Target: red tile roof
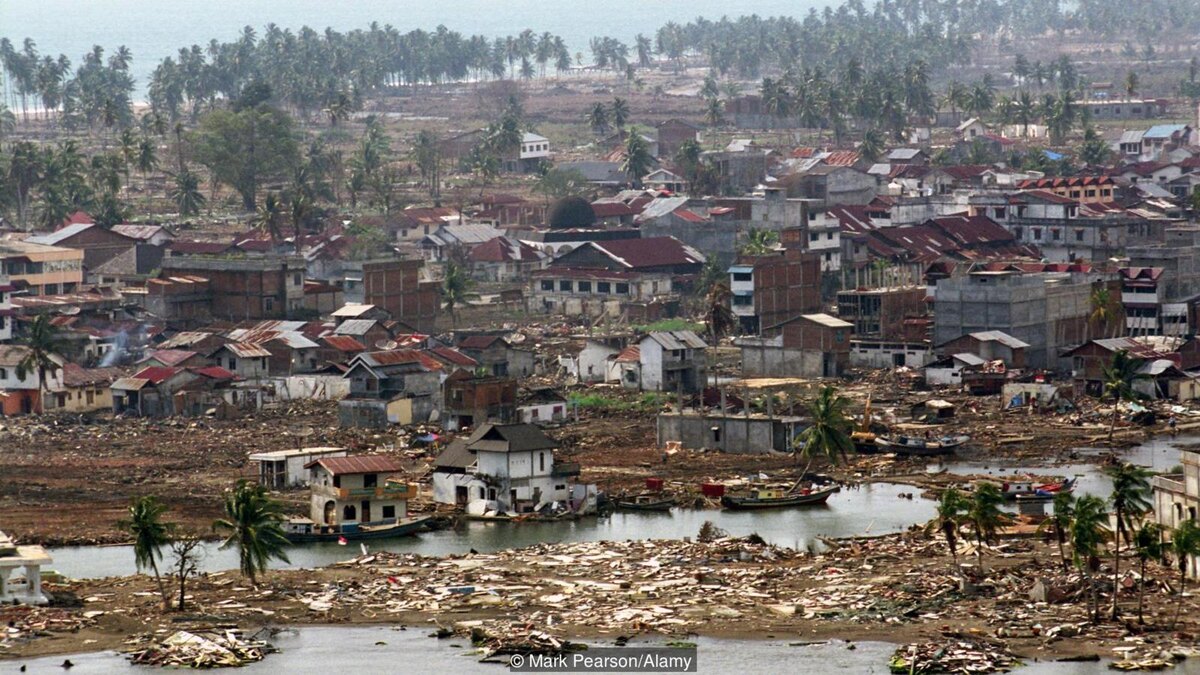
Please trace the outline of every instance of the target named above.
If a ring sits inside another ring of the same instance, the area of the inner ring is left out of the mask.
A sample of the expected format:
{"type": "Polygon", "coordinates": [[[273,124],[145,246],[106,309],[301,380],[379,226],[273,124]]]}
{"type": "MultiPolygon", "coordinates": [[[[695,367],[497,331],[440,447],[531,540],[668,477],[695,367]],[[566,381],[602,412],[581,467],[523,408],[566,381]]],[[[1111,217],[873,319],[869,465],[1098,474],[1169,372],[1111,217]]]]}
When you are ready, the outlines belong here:
{"type": "Polygon", "coordinates": [[[860,160],[860,154],[855,151],[834,151],[822,160],[826,164],[832,166],[852,166],[860,160]]]}
{"type": "Polygon", "coordinates": [[[219,380],[233,380],[238,378],[233,372],[218,366],[209,366],[201,368],[190,368],[190,372],[212,379],[219,380]]]}
{"type": "Polygon", "coordinates": [[[476,335],[467,337],[459,342],[458,347],[462,349],[486,349],[492,346],[496,341],[501,339],[501,336],[476,335]]]}
{"type": "Polygon", "coordinates": [[[600,242],[588,242],[594,247],[606,253],[618,262],[631,269],[680,265],[699,265],[703,263],[703,257],[696,251],[673,237],[665,236],[634,239],[615,240],[600,242]]]}
{"type": "Polygon", "coordinates": [[[1061,204],[1077,204],[1077,201],[1046,190],[1029,190],[1021,192],[1018,196],[1022,196],[1031,197],[1052,203],[1061,204]]]}
{"type": "Polygon", "coordinates": [[[343,352],[359,352],[366,351],[366,347],[353,337],[340,335],[330,335],[320,339],[330,347],[343,352]]]}
{"type": "Polygon", "coordinates": [[[640,361],[640,346],[636,345],[631,345],[623,350],[615,357],[615,361],[619,363],[636,363],[640,361]]]}
{"type": "Polygon", "coordinates": [[[171,349],[149,351],[146,356],[141,361],[155,360],[167,366],[174,367],[197,355],[194,351],[171,349]]]}
{"type": "Polygon", "coordinates": [[[499,236],[476,246],[469,251],[468,258],[471,262],[536,262],[544,256],[536,249],[521,241],[507,237],[499,236]]]}
{"type": "Polygon", "coordinates": [[[683,207],[677,209],[672,213],[686,222],[695,223],[701,223],[706,222],[707,219],[683,207]]]}
{"type": "Polygon", "coordinates": [[[330,457],[317,459],[304,466],[308,468],[319,465],[334,475],[377,473],[395,473],[403,471],[403,466],[395,459],[380,455],[367,455],[365,456],[330,457]]]}
{"type": "Polygon", "coordinates": [[[449,364],[470,368],[478,366],[479,362],[456,349],[445,347],[437,347],[427,350],[435,357],[449,364]]]}

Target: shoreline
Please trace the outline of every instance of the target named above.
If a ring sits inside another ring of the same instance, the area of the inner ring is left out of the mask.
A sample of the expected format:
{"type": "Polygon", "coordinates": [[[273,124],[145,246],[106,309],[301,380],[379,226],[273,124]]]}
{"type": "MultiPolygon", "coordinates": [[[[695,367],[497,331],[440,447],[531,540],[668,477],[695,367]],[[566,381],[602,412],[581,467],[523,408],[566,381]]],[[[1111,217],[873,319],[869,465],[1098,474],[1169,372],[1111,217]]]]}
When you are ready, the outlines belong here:
{"type": "MultiPolygon", "coordinates": [[[[65,629],[41,628],[44,635],[0,649],[0,661],[127,648],[138,635],[233,625],[251,633],[263,627],[391,625],[434,633],[444,627],[461,640],[478,626],[498,635],[521,634],[534,629],[569,639],[607,640],[701,636],[721,639],[908,643],[970,639],[999,644],[1026,661],[1113,655],[1113,647],[1130,645],[1130,639],[1165,645],[1177,635],[1194,634],[1197,598],[1185,598],[1184,623],[1177,632],[1132,626],[1135,593],[1122,593],[1126,622],[1090,624],[1080,599],[1042,606],[1028,601],[1026,585],[1042,579],[1055,588],[1069,588],[1078,576],[1060,569],[1055,548],[1035,541],[1008,539],[984,554],[982,573],[971,554],[959,552],[974,591],[962,594],[943,540],[908,532],[869,539],[839,539],[831,552],[814,555],[731,537],[705,543],[665,540],[539,545],[489,554],[434,557],[380,552],[313,570],[283,570],[266,573],[256,590],[233,572],[210,573],[188,582],[189,607],[184,613],[163,612],[153,577],[142,575],[46,585],[58,598],[75,601],[71,607],[0,609],[0,617],[24,613],[36,624],[52,616],[78,623],[65,629]]],[[[1146,588],[1149,622],[1169,621],[1176,598],[1157,587],[1146,588]]]]}

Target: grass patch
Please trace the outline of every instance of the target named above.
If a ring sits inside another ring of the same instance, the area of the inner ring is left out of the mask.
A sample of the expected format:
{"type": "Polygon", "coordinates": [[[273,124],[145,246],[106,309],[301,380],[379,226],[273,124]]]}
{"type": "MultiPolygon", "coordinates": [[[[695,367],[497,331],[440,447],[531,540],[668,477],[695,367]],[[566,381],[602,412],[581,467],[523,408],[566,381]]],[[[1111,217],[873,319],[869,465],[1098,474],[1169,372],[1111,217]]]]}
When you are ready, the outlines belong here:
{"type": "Polygon", "coordinates": [[[687,321],[686,319],[675,318],[662,320],[653,323],[633,326],[636,331],[641,332],[675,331],[684,330],[689,330],[701,335],[705,329],[705,325],[701,323],[687,321]]]}
{"type": "Polygon", "coordinates": [[[600,394],[574,394],[569,397],[570,404],[586,409],[613,411],[638,411],[649,412],[658,410],[673,399],[669,394],[654,392],[645,392],[635,399],[631,400],[625,400],[600,394]]]}

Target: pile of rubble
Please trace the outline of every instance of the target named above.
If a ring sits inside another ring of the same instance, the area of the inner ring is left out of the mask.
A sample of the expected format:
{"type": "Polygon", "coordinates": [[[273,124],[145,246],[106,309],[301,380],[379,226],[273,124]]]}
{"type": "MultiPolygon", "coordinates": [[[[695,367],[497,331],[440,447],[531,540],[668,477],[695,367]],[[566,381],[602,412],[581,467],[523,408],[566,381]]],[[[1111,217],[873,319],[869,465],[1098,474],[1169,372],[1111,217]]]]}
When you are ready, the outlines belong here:
{"type": "Polygon", "coordinates": [[[1006,672],[1021,664],[1005,647],[968,639],[959,639],[951,642],[931,642],[910,644],[898,647],[889,663],[892,672],[911,675],[949,673],[985,673],[1006,672]]]}
{"type": "Polygon", "coordinates": [[[80,612],[62,608],[40,607],[25,605],[10,605],[0,607],[0,650],[40,637],[44,637],[56,633],[75,632],[94,623],[95,618],[105,613],[101,611],[80,612]]]}
{"type": "Polygon", "coordinates": [[[237,667],[260,661],[269,653],[276,651],[270,644],[251,638],[243,638],[235,628],[222,631],[177,631],[164,639],[128,653],[131,662],[138,665],[153,665],[165,667],[184,667],[202,669],[225,667],[237,667]]]}

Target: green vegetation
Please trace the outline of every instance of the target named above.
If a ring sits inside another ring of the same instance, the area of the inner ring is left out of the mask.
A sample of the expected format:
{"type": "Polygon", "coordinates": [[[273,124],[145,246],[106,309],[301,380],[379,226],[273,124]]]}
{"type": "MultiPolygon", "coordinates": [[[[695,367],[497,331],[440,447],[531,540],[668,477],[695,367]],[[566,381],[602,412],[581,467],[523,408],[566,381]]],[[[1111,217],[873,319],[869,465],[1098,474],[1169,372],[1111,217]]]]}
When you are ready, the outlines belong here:
{"type": "Polygon", "coordinates": [[[158,564],[162,559],[162,549],[170,544],[175,527],[174,523],[164,522],[162,518],[168,508],[154,496],[146,495],[132,500],[128,510],[128,519],[120,522],[119,527],[133,537],[133,546],[136,567],[140,570],[150,569],[158,586],[164,608],[168,608],[170,603],[168,592],[159,570],[158,564]]]}
{"type": "Polygon", "coordinates": [[[840,460],[845,460],[853,447],[850,436],[851,422],[845,411],[850,401],[839,395],[833,386],[829,385],[821,388],[817,396],[808,406],[810,425],[794,438],[793,445],[798,451],[798,455],[806,458],[808,462],[804,471],[806,475],[814,457],[820,456],[835,464],[840,460]]]}
{"type": "Polygon", "coordinates": [[[234,489],[226,493],[224,503],[225,517],[214,522],[213,531],[226,533],[226,537],[220,547],[224,549],[234,547],[238,548],[240,572],[255,586],[258,575],[265,571],[270,560],[277,559],[288,562],[285,550],[288,543],[281,524],[284,519],[281,504],[270,497],[264,487],[242,479],[234,489]]]}
{"type": "Polygon", "coordinates": [[[1152,474],[1148,469],[1126,462],[1115,466],[1106,467],[1104,472],[1112,480],[1113,488],[1109,501],[1114,511],[1116,527],[1114,539],[1113,566],[1113,596],[1111,612],[1114,620],[1118,619],[1118,603],[1120,584],[1120,551],[1122,540],[1131,545],[1132,534],[1135,530],[1135,521],[1140,520],[1151,508],[1150,499],[1151,493],[1150,478],[1152,474]]]}
{"type": "Polygon", "coordinates": [[[627,411],[654,412],[671,402],[673,397],[669,394],[654,392],[644,392],[634,400],[626,400],[598,393],[572,394],[568,397],[569,404],[578,408],[608,411],[627,411]]]}
{"type": "Polygon", "coordinates": [[[681,318],[674,318],[661,320],[648,324],[642,324],[631,326],[635,332],[644,333],[666,331],[675,331],[686,330],[695,332],[699,334],[704,332],[705,326],[701,323],[692,322],[681,318]]]}

